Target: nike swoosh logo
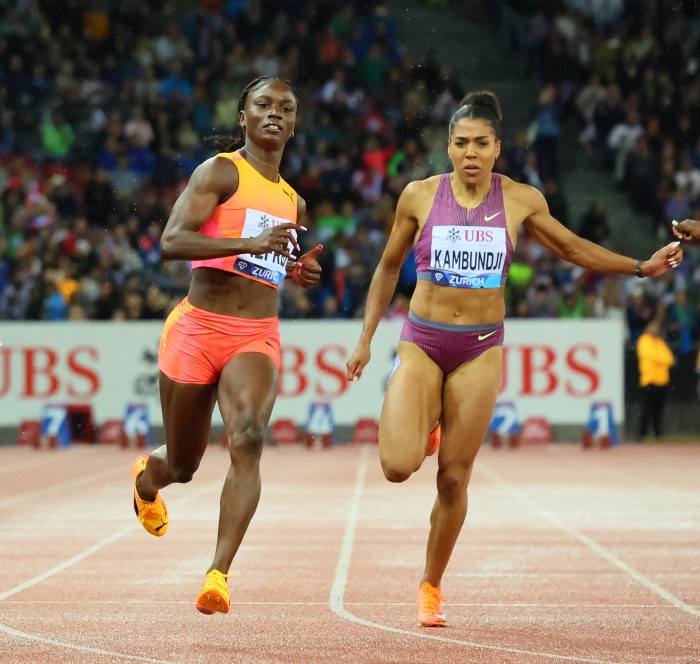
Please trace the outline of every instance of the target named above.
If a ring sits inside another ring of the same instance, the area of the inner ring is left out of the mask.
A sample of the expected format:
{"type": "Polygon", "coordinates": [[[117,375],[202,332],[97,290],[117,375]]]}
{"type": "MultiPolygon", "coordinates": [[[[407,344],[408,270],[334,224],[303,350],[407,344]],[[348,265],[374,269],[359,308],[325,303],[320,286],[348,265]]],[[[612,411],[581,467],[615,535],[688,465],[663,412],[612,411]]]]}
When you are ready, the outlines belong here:
{"type": "Polygon", "coordinates": [[[153,529],[157,532],[158,532],[168,524],[166,523],[161,520],[161,525],[153,529]]]}
{"type": "Polygon", "coordinates": [[[483,335],[478,335],[478,341],[482,341],[486,339],[496,333],[499,330],[495,330],[491,332],[483,335]]]}
{"type": "Polygon", "coordinates": [[[446,615],[444,614],[435,614],[435,618],[442,620],[444,620],[446,619],[446,615]]]}
{"type": "Polygon", "coordinates": [[[491,221],[493,219],[502,213],[502,211],[500,211],[491,215],[485,215],[484,217],[484,221],[487,222],[491,221]]]}

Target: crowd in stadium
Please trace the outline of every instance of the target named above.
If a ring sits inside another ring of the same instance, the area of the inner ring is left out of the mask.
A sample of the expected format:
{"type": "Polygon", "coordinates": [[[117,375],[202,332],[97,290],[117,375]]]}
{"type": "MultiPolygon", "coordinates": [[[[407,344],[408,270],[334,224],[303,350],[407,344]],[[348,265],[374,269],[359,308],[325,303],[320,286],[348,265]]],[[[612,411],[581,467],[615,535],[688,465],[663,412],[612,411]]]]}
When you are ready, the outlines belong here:
{"type": "MultiPolygon", "coordinates": [[[[592,163],[602,164],[621,192],[625,193],[637,223],[630,233],[650,236],[662,243],[669,240],[672,219],[700,218],[700,89],[698,48],[700,40],[700,15],[696,3],[682,0],[632,2],[623,0],[596,2],[592,0],[569,0],[564,3],[502,2],[503,28],[514,52],[543,83],[532,140],[543,173],[559,167],[557,145],[566,124],[576,127],[579,144],[592,163]]],[[[688,299],[689,286],[699,280],[697,257],[691,249],[681,270],[656,283],[627,281],[621,293],[631,341],[636,340],[649,320],[657,316],[664,324],[675,351],[684,354],[691,351],[698,338],[698,307],[688,299]]],[[[588,239],[604,244],[611,228],[602,208],[592,209],[580,226],[572,228],[588,239]]]]}
{"type": "MultiPolygon", "coordinates": [[[[87,1],[22,0],[5,9],[0,25],[0,139],[0,320],[162,320],[188,289],[188,265],[159,260],[159,239],[170,209],[196,166],[215,152],[207,136],[238,132],[238,98],[243,85],[260,74],[290,78],[302,96],[296,132],[286,151],[281,173],[307,201],[310,227],[304,246],[324,242],[322,286],[308,293],[290,283],[281,288],[282,317],[359,317],[372,274],[383,249],[398,194],[407,183],[451,168],[446,152],[447,123],[464,91],[434,54],[416,60],[403,46],[395,18],[383,3],[312,0],[87,1]]],[[[661,245],[671,218],[700,217],[700,170],[698,48],[700,21],[690,2],[607,2],[609,14],[587,14],[592,3],[575,0],[565,3],[501,3],[501,25],[513,52],[542,83],[534,122],[515,128],[494,170],[543,190],[554,216],[585,237],[605,245],[611,230],[603,205],[596,200],[583,219],[570,219],[560,184],[560,137],[568,123],[577,122],[581,148],[604,164],[661,245]],[[521,12],[526,4],[543,5],[549,11],[521,12]]],[[[510,271],[507,298],[510,316],[557,317],[617,316],[626,318],[633,339],[656,314],[665,318],[676,350],[688,351],[699,335],[698,311],[685,295],[694,275],[694,259],[655,283],[593,275],[557,260],[523,233],[510,271]]],[[[403,316],[416,279],[409,256],[390,315],[403,316]]]]}

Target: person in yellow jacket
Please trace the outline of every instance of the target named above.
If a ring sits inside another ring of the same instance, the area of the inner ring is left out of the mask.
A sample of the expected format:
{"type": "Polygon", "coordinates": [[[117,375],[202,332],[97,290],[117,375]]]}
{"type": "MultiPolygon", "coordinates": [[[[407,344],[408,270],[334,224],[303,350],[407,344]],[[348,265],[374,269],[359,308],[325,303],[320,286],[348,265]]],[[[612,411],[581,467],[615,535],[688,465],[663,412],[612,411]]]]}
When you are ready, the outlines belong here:
{"type": "Polygon", "coordinates": [[[670,382],[670,369],[675,361],[672,351],[661,336],[661,327],[659,321],[652,321],[647,326],[637,342],[636,348],[637,352],[641,393],[641,414],[639,426],[639,440],[642,441],[646,435],[650,419],[653,434],[658,440],[662,435],[662,423],[667,389],[670,382]]]}

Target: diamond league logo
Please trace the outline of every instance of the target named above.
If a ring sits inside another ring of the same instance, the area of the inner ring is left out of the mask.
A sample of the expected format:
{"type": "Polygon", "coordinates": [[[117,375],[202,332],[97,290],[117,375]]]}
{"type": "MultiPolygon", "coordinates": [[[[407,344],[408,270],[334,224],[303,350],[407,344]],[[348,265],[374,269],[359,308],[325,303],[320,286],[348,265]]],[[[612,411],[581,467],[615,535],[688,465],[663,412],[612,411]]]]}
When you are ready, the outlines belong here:
{"type": "Polygon", "coordinates": [[[244,270],[248,267],[248,264],[244,261],[239,259],[238,264],[239,269],[244,270]]]}
{"type": "Polygon", "coordinates": [[[443,274],[439,273],[436,273],[435,276],[436,281],[441,281],[443,277],[443,274]]]}

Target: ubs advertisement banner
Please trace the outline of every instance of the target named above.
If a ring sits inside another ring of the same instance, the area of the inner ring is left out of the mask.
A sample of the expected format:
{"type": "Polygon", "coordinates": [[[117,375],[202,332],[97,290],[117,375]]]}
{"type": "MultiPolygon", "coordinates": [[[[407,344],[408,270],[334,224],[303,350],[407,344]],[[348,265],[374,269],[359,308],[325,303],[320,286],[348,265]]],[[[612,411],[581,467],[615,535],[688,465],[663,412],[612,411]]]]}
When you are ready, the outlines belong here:
{"type": "MultiPolygon", "coordinates": [[[[0,426],[15,426],[24,419],[39,419],[42,407],[48,403],[91,404],[96,424],[108,419],[122,418],[128,403],[147,402],[152,424],[162,423],[158,394],[157,350],[162,323],[4,323],[0,325],[0,426]]],[[[516,402],[520,417],[546,416],[552,424],[586,424],[592,402],[610,401],[616,422],[623,422],[623,322],[616,320],[538,321],[507,320],[500,399],[516,402]]],[[[291,418],[303,426],[311,403],[330,402],[335,423],[352,425],[360,418],[378,418],[402,325],[401,321],[382,321],[372,343],[372,359],[361,380],[350,384],[345,379],[345,362],[355,346],[361,327],[360,321],[282,321],[283,349],[279,393],[272,419],[291,418]]],[[[478,384],[464,398],[479,398],[478,384]]],[[[221,423],[216,410],[215,423],[221,423]]]]}

